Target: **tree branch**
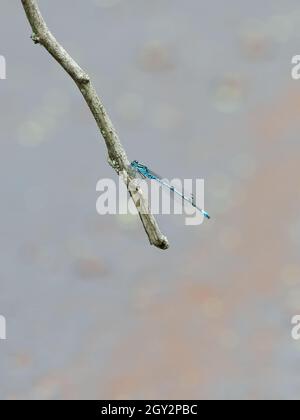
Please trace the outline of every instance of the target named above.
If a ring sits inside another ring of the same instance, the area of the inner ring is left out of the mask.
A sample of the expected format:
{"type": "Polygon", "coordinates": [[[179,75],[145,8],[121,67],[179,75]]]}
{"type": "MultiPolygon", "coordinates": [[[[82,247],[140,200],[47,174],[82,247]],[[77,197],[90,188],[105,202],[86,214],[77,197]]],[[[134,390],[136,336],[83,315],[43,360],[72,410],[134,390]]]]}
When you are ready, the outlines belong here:
{"type": "Polygon", "coordinates": [[[33,32],[32,39],[35,43],[42,45],[64,69],[72,78],[80,90],[95,119],[105,141],[108,152],[108,162],[114,168],[118,175],[121,175],[138,210],[142,222],[151,244],[162,249],[167,249],[169,245],[167,238],[162,234],[154,217],[150,212],[148,203],[137,183],[135,175],[130,169],[130,162],[108,115],[97,93],[90,80],[90,78],[58,42],[49,30],[42,16],[37,4],[36,0],[21,0],[28,20],[31,26],[33,32]]]}

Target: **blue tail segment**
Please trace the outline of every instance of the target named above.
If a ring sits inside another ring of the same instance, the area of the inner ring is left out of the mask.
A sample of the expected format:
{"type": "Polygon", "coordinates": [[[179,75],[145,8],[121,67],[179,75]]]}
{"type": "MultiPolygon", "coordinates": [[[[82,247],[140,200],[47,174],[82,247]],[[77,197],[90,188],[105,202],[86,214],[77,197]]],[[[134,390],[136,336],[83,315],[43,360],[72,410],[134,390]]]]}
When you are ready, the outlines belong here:
{"type": "Polygon", "coordinates": [[[140,163],[136,160],[135,160],[130,163],[131,168],[135,170],[142,178],[147,178],[151,180],[155,180],[161,184],[162,185],[166,187],[171,191],[179,196],[184,200],[189,203],[195,208],[201,212],[205,218],[210,219],[210,217],[208,213],[202,209],[196,206],[193,196],[190,198],[184,195],[184,194],[177,190],[171,185],[162,178],[153,172],[146,166],[140,163]]]}
{"type": "Polygon", "coordinates": [[[211,218],[207,212],[203,210],[202,213],[207,219],[210,219],[211,218]]]}

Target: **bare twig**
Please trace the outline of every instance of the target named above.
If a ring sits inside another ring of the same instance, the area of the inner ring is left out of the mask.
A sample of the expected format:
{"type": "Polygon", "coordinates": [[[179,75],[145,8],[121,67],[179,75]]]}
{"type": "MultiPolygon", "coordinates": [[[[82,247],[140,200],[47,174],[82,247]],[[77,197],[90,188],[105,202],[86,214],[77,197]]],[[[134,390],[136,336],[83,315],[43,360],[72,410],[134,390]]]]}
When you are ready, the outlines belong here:
{"type": "Polygon", "coordinates": [[[40,44],[47,50],[72,78],[80,90],[95,119],[105,141],[108,152],[108,161],[118,174],[122,176],[127,186],[129,192],[139,212],[140,217],[151,244],[162,249],[167,249],[169,245],[166,237],[162,234],[154,217],[150,212],[148,203],[137,184],[135,176],[130,169],[130,162],[107,113],[97,93],[90,80],[90,78],[58,42],[49,30],[42,16],[37,4],[36,0],[21,0],[33,33],[31,38],[35,43],[40,44]]]}

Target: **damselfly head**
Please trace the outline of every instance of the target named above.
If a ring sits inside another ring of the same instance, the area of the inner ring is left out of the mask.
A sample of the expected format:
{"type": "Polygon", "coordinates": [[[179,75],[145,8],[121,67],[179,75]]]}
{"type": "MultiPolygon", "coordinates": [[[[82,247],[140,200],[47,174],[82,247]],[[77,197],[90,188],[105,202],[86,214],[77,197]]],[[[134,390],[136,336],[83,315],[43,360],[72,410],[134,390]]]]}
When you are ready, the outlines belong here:
{"type": "Polygon", "coordinates": [[[134,167],[138,166],[139,164],[140,163],[136,160],[135,160],[131,162],[131,166],[134,167]]]}

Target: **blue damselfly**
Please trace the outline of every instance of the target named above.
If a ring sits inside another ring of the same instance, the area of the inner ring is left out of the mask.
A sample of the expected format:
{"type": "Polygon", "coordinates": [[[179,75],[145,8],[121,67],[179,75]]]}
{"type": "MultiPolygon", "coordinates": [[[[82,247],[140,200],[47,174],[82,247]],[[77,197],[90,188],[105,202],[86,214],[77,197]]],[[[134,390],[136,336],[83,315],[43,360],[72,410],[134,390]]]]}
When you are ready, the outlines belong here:
{"type": "Polygon", "coordinates": [[[131,168],[135,170],[142,178],[145,178],[156,181],[168,189],[172,192],[177,195],[183,200],[189,203],[190,204],[199,211],[200,211],[202,215],[208,219],[210,219],[210,217],[208,213],[196,205],[195,200],[193,195],[189,196],[188,196],[181,192],[173,186],[167,181],[152,171],[146,166],[136,160],[135,160],[131,162],[131,168]]]}

